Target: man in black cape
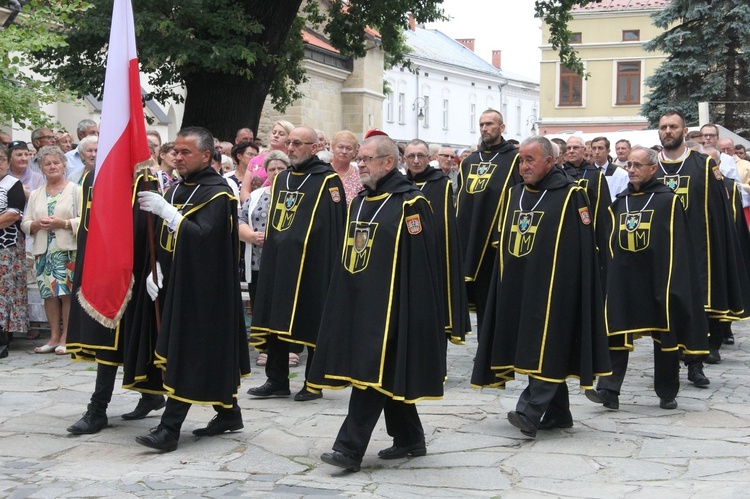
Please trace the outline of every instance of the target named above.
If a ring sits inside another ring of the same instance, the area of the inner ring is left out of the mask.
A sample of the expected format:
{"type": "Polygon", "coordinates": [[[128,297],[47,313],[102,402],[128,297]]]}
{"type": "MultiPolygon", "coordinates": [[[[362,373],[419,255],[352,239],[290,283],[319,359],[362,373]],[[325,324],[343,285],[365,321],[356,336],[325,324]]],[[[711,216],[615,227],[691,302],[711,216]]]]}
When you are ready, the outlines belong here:
{"type": "Polygon", "coordinates": [[[429,147],[426,142],[416,138],[407,144],[405,150],[405,163],[407,170],[407,178],[415,183],[431,204],[439,243],[439,258],[443,288],[446,338],[455,344],[465,344],[465,334],[471,333],[471,327],[464,279],[463,266],[459,245],[457,224],[453,199],[452,182],[442,170],[430,167],[428,163],[429,147]]]}
{"type": "Polygon", "coordinates": [[[372,433],[381,413],[385,413],[387,432],[393,439],[393,446],[379,452],[379,458],[386,459],[425,455],[426,451],[424,433],[415,404],[418,400],[442,398],[445,375],[445,338],[442,289],[439,282],[436,231],[429,203],[416,187],[395,169],[399,155],[395,143],[386,136],[375,136],[364,141],[359,151],[360,177],[366,189],[350,203],[344,246],[333,274],[318,341],[318,348],[308,382],[314,389],[352,387],[348,414],[333,445],[333,451],[320,456],[325,463],[358,472],[372,433]]]}
{"type": "Polygon", "coordinates": [[[471,382],[474,387],[503,387],[517,373],[528,375],[529,383],[519,398],[516,409],[508,413],[508,420],[528,437],[535,438],[538,428],[572,427],[566,378],[577,377],[582,388],[593,388],[594,376],[609,375],[610,366],[603,310],[603,297],[592,217],[585,192],[560,169],[554,166],[554,153],[550,140],[536,136],[524,140],[519,153],[520,172],[525,184],[515,186],[504,198],[498,252],[499,259],[494,268],[486,318],[479,341],[471,382]]]}
{"type": "Polygon", "coordinates": [[[630,181],[626,190],[618,194],[615,201],[609,208],[612,230],[609,238],[605,313],[613,374],[599,379],[596,390],[586,390],[586,397],[613,410],[619,409],[619,394],[626,373],[629,355],[634,347],[634,339],[650,334],[654,344],[654,388],[663,409],[677,408],[676,396],[679,390],[679,351],[694,355],[708,354],[708,325],[704,311],[696,257],[693,247],[683,242],[690,239],[690,227],[682,205],[673,191],[654,178],[658,165],[657,152],[641,146],[635,146],[631,150],[626,167],[630,181]]]}
{"type": "MultiPolygon", "coordinates": [[[[729,208],[721,171],[711,158],[706,155],[690,150],[685,146],[684,137],[687,132],[684,117],[678,111],[670,110],[660,117],[659,134],[663,149],[659,155],[659,167],[655,178],[666,185],[678,195],[686,212],[691,229],[691,240],[683,243],[693,245],[696,250],[704,307],[709,323],[709,363],[717,363],[720,359],[719,352],[727,322],[746,318],[750,310],[750,286],[741,256],[736,232],[729,208]]],[[[699,387],[708,385],[709,381],[703,373],[703,356],[688,356],[686,360],[689,380],[699,387]]]]}
{"type": "Polygon", "coordinates": [[[212,405],[218,414],[205,427],[192,431],[197,436],[210,436],[244,428],[237,397],[241,376],[249,374],[250,365],[239,279],[239,244],[237,224],[237,201],[224,178],[209,166],[214,146],[213,136],[201,127],[188,127],[179,132],[174,144],[176,154],[175,165],[183,180],[168,189],[163,197],[153,192],[138,192],[140,209],[160,216],[158,235],[159,281],[163,280],[161,294],[151,278],[147,279],[147,288],[153,300],[157,294],[163,299],[164,307],[155,353],[157,366],[164,370],[164,386],[169,397],[160,424],[147,435],[136,437],[137,443],[162,451],[172,451],[176,449],[182,424],[192,404],[212,405]]]}
{"type": "Polygon", "coordinates": [[[482,140],[479,149],[463,160],[460,167],[460,188],[457,199],[456,213],[460,248],[464,261],[463,267],[467,289],[468,301],[476,307],[479,332],[481,328],[490,285],[489,281],[497,251],[491,244],[496,231],[503,196],[508,188],[523,181],[518,173],[517,156],[518,150],[501,136],[505,128],[501,112],[489,109],[481,114],[479,123],[482,140]]]}
{"type": "MultiPolygon", "coordinates": [[[[118,366],[123,365],[125,375],[123,387],[141,392],[141,398],[133,411],[122,415],[122,419],[133,420],[145,418],[151,411],[163,408],[165,404],[160,370],[154,365],[152,352],[155,346],[156,334],[153,305],[144,289],[149,257],[146,227],[146,214],[134,206],[134,250],[133,276],[134,282],[131,299],[117,327],[113,329],[107,328],[92,318],[81,306],[77,298],[71,300],[69,319],[69,333],[66,347],[74,361],[93,361],[97,363],[97,374],[94,389],[87,410],[79,421],[68,427],[67,431],[73,434],[93,434],[108,426],[106,411],[113,393],[118,366]],[[149,311],[145,314],[149,320],[141,321],[141,303],[145,298],[149,311]],[[134,345],[143,345],[146,354],[139,354],[134,345]]],[[[82,182],[81,219],[77,234],[77,254],[72,292],[75,297],[82,281],[84,262],[93,188],[94,172],[85,172],[82,182]]],[[[134,185],[134,192],[155,187],[155,178],[145,175],[138,175],[134,185]]]]}
{"type": "MultiPolygon", "coordinates": [[[[335,169],[315,156],[320,147],[315,130],[306,126],[298,126],[289,133],[287,144],[292,168],[279,173],[274,180],[263,252],[262,263],[259,274],[251,328],[251,342],[258,350],[267,350],[268,357],[265,369],[267,380],[265,384],[249,389],[248,393],[256,398],[290,396],[288,355],[291,343],[307,346],[308,350],[305,378],[309,375],[321,322],[321,316],[338,250],[342,242],[346,208],[343,185],[335,169]]],[[[308,401],[322,397],[320,391],[310,390],[306,384],[294,397],[294,401],[308,401]]]]}

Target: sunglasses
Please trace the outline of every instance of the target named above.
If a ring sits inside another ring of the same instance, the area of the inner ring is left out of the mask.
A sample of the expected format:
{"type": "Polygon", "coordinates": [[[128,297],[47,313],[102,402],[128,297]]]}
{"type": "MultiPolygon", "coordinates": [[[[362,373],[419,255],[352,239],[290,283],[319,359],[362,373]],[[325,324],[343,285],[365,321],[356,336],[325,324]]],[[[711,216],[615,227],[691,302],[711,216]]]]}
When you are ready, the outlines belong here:
{"type": "Polygon", "coordinates": [[[18,148],[24,149],[28,149],[28,146],[26,142],[22,141],[13,141],[7,146],[12,150],[18,148]]]}

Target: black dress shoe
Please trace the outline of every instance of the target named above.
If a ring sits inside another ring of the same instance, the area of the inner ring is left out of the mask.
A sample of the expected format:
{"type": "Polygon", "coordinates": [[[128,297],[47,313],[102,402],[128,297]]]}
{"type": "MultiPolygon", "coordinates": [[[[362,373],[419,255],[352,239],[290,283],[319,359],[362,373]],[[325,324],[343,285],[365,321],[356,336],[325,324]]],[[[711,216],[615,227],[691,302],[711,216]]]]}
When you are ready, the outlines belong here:
{"type": "Polygon", "coordinates": [[[732,332],[729,332],[725,338],[723,339],[723,343],[727,345],[734,345],[735,343],[735,338],[732,332]]]}
{"type": "Polygon", "coordinates": [[[322,392],[318,392],[316,393],[308,390],[306,386],[294,396],[294,401],[308,401],[322,398],[322,392]]]}
{"type": "Polygon", "coordinates": [[[402,458],[408,455],[415,457],[423,456],[426,455],[426,449],[425,442],[422,441],[415,444],[404,446],[399,446],[393,445],[393,446],[378,452],[379,458],[386,460],[402,458]]]}
{"type": "Polygon", "coordinates": [[[619,396],[615,393],[605,389],[593,389],[585,391],[585,395],[590,401],[601,404],[606,408],[612,410],[619,410],[619,396]]]}
{"type": "Polygon", "coordinates": [[[573,427],[573,423],[572,416],[564,417],[549,416],[545,415],[540,422],[538,429],[543,430],[548,430],[560,428],[560,429],[564,429],[573,427]]]}
{"type": "Polygon", "coordinates": [[[143,419],[152,411],[159,410],[165,407],[166,402],[165,397],[161,396],[162,397],[147,398],[141,397],[136,407],[133,411],[121,415],[121,418],[125,420],[138,420],[143,419]]]}
{"type": "Polygon", "coordinates": [[[349,457],[338,451],[321,454],[321,460],[327,464],[346,469],[353,472],[358,472],[361,468],[361,462],[349,457]]]}
{"type": "Polygon", "coordinates": [[[106,415],[98,415],[89,410],[87,410],[77,422],[67,428],[67,431],[75,435],[92,434],[97,433],[108,426],[108,419],[106,415]]]}
{"type": "Polygon", "coordinates": [[[675,399],[671,398],[660,398],[660,408],[670,410],[676,409],[678,405],[675,399]]]}
{"type": "Polygon", "coordinates": [[[709,348],[709,353],[705,360],[706,363],[711,364],[717,364],[721,363],[722,360],[718,349],[709,348]]]}
{"type": "Polygon", "coordinates": [[[710,384],[710,380],[706,377],[703,371],[702,363],[694,363],[689,365],[688,366],[688,380],[692,382],[696,387],[702,388],[706,388],[710,384]]]}
{"type": "Polygon", "coordinates": [[[266,383],[258,387],[250,388],[247,393],[253,396],[266,398],[273,397],[285,397],[291,395],[291,393],[288,387],[284,388],[273,384],[271,381],[267,381],[266,383]]]}
{"type": "Polygon", "coordinates": [[[531,420],[524,414],[520,412],[514,411],[510,411],[507,415],[508,420],[512,425],[520,430],[522,434],[531,438],[536,438],[537,428],[531,420]]]}
{"type": "Polygon", "coordinates": [[[241,417],[229,419],[220,419],[218,413],[204,428],[194,429],[193,434],[197,436],[213,436],[228,432],[241,430],[244,426],[243,422],[241,417]]]}
{"type": "Polygon", "coordinates": [[[136,442],[147,447],[164,452],[170,452],[176,450],[178,443],[178,438],[171,434],[165,427],[160,424],[158,427],[152,429],[148,435],[138,436],[135,438],[136,442]]]}

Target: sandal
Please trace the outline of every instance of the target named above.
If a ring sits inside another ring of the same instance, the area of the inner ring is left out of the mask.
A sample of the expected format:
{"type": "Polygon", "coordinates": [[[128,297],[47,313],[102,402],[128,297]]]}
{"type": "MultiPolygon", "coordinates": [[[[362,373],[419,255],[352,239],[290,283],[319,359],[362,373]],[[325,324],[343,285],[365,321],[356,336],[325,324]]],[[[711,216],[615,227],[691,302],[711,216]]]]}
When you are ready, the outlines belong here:
{"type": "Polygon", "coordinates": [[[299,363],[299,357],[297,354],[289,352],[289,367],[297,367],[299,363]]]}
{"type": "Polygon", "coordinates": [[[59,345],[49,345],[45,344],[45,345],[38,347],[34,348],[34,352],[40,354],[45,354],[54,352],[58,346],[59,345]]]}
{"type": "Polygon", "coordinates": [[[259,366],[265,366],[267,362],[267,354],[265,353],[260,353],[256,361],[256,365],[259,366]]]}
{"type": "Polygon", "coordinates": [[[58,345],[55,349],[55,354],[58,355],[66,355],[67,353],[66,346],[64,345],[58,345]]]}

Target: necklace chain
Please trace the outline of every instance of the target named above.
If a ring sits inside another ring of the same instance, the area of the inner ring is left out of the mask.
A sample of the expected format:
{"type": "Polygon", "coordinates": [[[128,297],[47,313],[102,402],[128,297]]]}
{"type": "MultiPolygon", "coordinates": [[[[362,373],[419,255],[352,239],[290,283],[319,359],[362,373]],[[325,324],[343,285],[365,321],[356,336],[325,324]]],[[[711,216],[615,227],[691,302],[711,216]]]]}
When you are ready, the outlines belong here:
{"type": "MultiPolygon", "coordinates": [[[[542,200],[548,191],[545,189],[540,197],[534,205],[529,211],[532,212],[535,210],[542,200]]],[[[525,212],[522,206],[522,202],[526,189],[527,188],[524,188],[521,193],[521,195],[519,199],[519,208],[521,212],[525,212]]]]}
{"type": "MultiPolygon", "coordinates": [[[[645,204],[638,212],[643,212],[649,204],[651,201],[655,193],[652,193],[649,198],[645,204]]],[[[626,212],[630,213],[631,211],[629,207],[629,199],[630,195],[625,196],[626,212]]]]}
{"type": "MultiPolygon", "coordinates": [[[[378,214],[394,193],[390,193],[386,198],[377,210],[371,219],[368,225],[372,224],[378,214]]],[[[365,203],[365,199],[364,197],[359,207],[355,221],[355,226],[359,226],[359,220],[362,208],[365,203]]]]}

